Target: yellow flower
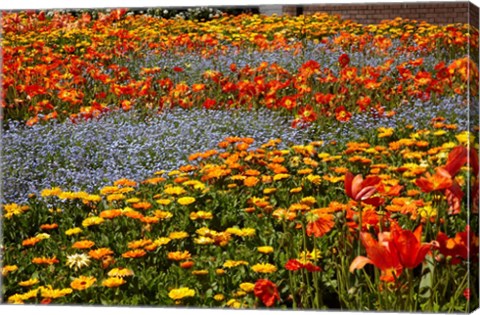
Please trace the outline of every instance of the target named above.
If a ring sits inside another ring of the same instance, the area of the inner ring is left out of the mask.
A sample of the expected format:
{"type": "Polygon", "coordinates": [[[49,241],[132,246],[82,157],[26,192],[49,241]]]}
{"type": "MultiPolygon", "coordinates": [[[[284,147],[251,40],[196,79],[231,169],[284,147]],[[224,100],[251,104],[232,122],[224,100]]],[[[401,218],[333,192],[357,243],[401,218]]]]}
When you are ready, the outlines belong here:
{"type": "Polygon", "coordinates": [[[306,263],[311,260],[316,260],[320,258],[321,258],[321,252],[318,250],[313,250],[312,252],[308,251],[302,251],[299,256],[299,260],[303,263],[306,263]]]}
{"type": "Polygon", "coordinates": [[[202,183],[202,182],[195,180],[189,180],[182,183],[182,184],[186,186],[191,186],[195,189],[199,190],[203,190],[205,188],[205,184],[202,183]]]}
{"type": "Polygon", "coordinates": [[[71,288],[77,290],[84,290],[90,287],[96,282],[96,278],[94,277],[81,276],[79,277],[74,279],[70,284],[71,288]]]}
{"type": "Polygon", "coordinates": [[[272,273],[276,271],[277,271],[277,267],[271,264],[267,263],[260,263],[251,267],[253,271],[257,272],[258,273],[272,273]]]}
{"type": "Polygon", "coordinates": [[[248,293],[253,291],[254,289],[255,284],[253,283],[247,282],[243,282],[245,283],[241,283],[239,287],[244,291],[248,293]]]}
{"type": "Polygon", "coordinates": [[[105,186],[100,190],[100,194],[103,195],[108,195],[113,194],[118,192],[119,188],[116,186],[105,186]]]}
{"type": "Polygon", "coordinates": [[[276,191],[278,189],[276,188],[265,188],[263,191],[264,194],[267,195],[272,193],[276,191]]]}
{"type": "Polygon", "coordinates": [[[118,194],[112,194],[107,196],[107,201],[111,202],[114,201],[123,200],[125,197],[126,196],[120,193],[116,193],[118,194]]]}
{"type": "Polygon", "coordinates": [[[302,187],[298,187],[290,189],[290,193],[297,193],[302,191],[302,187]]]}
{"type": "Polygon", "coordinates": [[[171,201],[170,199],[160,199],[156,200],[157,203],[161,205],[168,205],[172,202],[171,201]]]}
{"type": "Polygon", "coordinates": [[[181,287],[183,288],[174,289],[170,290],[169,294],[168,295],[171,299],[176,300],[180,300],[187,297],[191,297],[195,296],[195,291],[192,289],[187,288],[189,287],[181,287]]]}
{"type": "Polygon", "coordinates": [[[191,220],[195,220],[199,219],[208,220],[213,218],[213,214],[211,212],[201,211],[197,211],[199,212],[194,212],[190,213],[190,218],[191,220]]]}
{"type": "Polygon", "coordinates": [[[73,228],[72,228],[65,231],[65,233],[68,237],[69,236],[81,233],[82,231],[82,229],[77,227],[73,228]]]}
{"type": "Polygon", "coordinates": [[[438,130],[434,132],[433,131],[433,135],[438,136],[445,135],[447,132],[444,130],[438,130]]]}
{"type": "Polygon", "coordinates": [[[21,286],[25,287],[32,286],[40,282],[39,281],[37,278],[31,278],[31,279],[24,281],[19,282],[18,284],[21,286]]]}
{"type": "Polygon", "coordinates": [[[141,201],[139,198],[133,197],[134,198],[130,198],[125,201],[128,203],[137,203],[141,201]]]}
{"type": "Polygon", "coordinates": [[[469,143],[473,143],[475,139],[475,136],[468,131],[464,131],[455,136],[455,137],[461,145],[468,145],[469,143]]]}
{"type": "Polygon", "coordinates": [[[161,220],[171,219],[170,218],[174,216],[173,215],[171,212],[166,211],[156,210],[153,215],[161,220]]]}
{"type": "Polygon", "coordinates": [[[288,178],[289,177],[291,176],[289,174],[285,174],[281,173],[282,174],[277,174],[273,176],[273,180],[276,181],[277,181],[288,178]]]}
{"type": "Polygon", "coordinates": [[[186,238],[190,235],[186,232],[182,231],[177,231],[179,232],[172,232],[169,234],[169,238],[172,239],[181,239],[186,238]]]}
{"type": "Polygon", "coordinates": [[[93,217],[89,217],[83,220],[82,222],[82,226],[87,227],[94,225],[98,225],[104,222],[104,219],[100,217],[94,216],[93,217]]]}
{"type": "Polygon", "coordinates": [[[394,129],[392,128],[379,127],[377,130],[379,134],[378,133],[378,138],[391,137],[389,136],[393,135],[394,129]]]}
{"type": "Polygon", "coordinates": [[[190,255],[189,251],[186,250],[182,252],[181,251],[171,252],[170,251],[167,255],[168,259],[176,261],[185,260],[191,258],[191,253],[190,255]]]}
{"type": "Polygon", "coordinates": [[[257,247],[258,252],[265,254],[268,254],[273,252],[274,251],[273,247],[269,246],[260,246],[262,247],[257,247]]]}
{"type": "Polygon", "coordinates": [[[307,180],[316,185],[319,185],[320,184],[322,180],[320,175],[315,175],[311,174],[307,176],[307,180]]]}
{"type": "Polygon", "coordinates": [[[241,234],[238,236],[246,237],[250,237],[255,235],[256,233],[255,229],[253,228],[245,228],[241,229],[241,234]]]}
{"type": "Polygon", "coordinates": [[[84,201],[97,202],[101,201],[102,199],[100,195],[89,195],[87,196],[83,199],[84,201]]]}
{"type": "Polygon", "coordinates": [[[183,206],[189,205],[195,202],[195,198],[191,197],[183,197],[181,198],[180,198],[176,201],[181,205],[185,205],[183,206]]]}
{"type": "Polygon", "coordinates": [[[41,240],[48,239],[50,238],[50,234],[46,233],[40,233],[36,235],[37,238],[41,240]]]}
{"type": "Polygon", "coordinates": [[[214,243],[215,241],[215,240],[209,237],[201,236],[199,237],[194,239],[194,243],[200,245],[209,245],[214,243]]]}
{"type": "Polygon", "coordinates": [[[225,296],[222,294],[217,294],[212,297],[217,301],[221,301],[225,299],[225,296]]]}
{"type": "Polygon", "coordinates": [[[4,210],[5,212],[4,217],[7,219],[9,219],[13,217],[14,216],[22,214],[24,211],[28,210],[28,207],[26,208],[20,206],[15,203],[10,203],[12,204],[8,204],[4,205],[4,210]]]}
{"type": "Polygon", "coordinates": [[[41,191],[41,196],[44,197],[59,196],[62,192],[61,188],[58,187],[54,187],[50,189],[45,189],[41,191]]]}
{"type": "Polygon", "coordinates": [[[108,278],[102,282],[102,285],[106,287],[113,288],[113,287],[117,287],[127,282],[123,279],[118,277],[111,277],[109,278],[108,278]]]}
{"type": "Polygon", "coordinates": [[[14,265],[6,265],[2,267],[2,276],[6,276],[8,273],[13,272],[17,270],[18,270],[18,266],[14,265]]]}
{"type": "Polygon", "coordinates": [[[238,300],[234,299],[230,299],[226,304],[227,306],[237,309],[239,309],[242,305],[238,300]]]}
{"type": "Polygon", "coordinates": [[[73,292],[73,290],[69,288],[61,289],[53,289],[52,286],[48,285],[47,287],[40,287],[41,296],[44,298],[48,298],[53,299],[63,297],[73,292]]]}
{"type": "Polygon", "coordinates": [[[202,276],[203,275],[207,275],[209,274],[208,270],[203,269],[201,270],[194,270],[192,271],[192,275],[202,276]]]}
{"type": "Polygon", "coordinates": [[[300,201],[300,203],[305,205],[310,206],[314,205],[316,202],[316,201],[315,197],[311,196],[309,196],[302,198],[300,201]]]}
{"type": "Polygon", "coordinates": [[[243,260],[237,261],[231,260],[227,260],[223,265],[224,268],[231,268],[236,267],[242,265],[247,265],[250,264],[246,261],[241,261],[243,260]]]}
{"type": "Polygon", "coordinates": [[[426,206],[419,209],[418,210],[418,214],[422,217],[428,219],[434,217],[436,217],[437,213],[437,209],[429,205],[426,206]]]}
{"type": "Polygon", "coordinates": [[[168,244],[171,240],[170,238],[165,237],[161,237],[159,238],[155,240],[154,239],[154,244],[158,246],[160,246],[168,244]]]}
{"type": "Polygon", "coordinates": [[[176,196],[186,193],[186,190],[183,188],[179,186],[170,186],[165,188],[164,193],[170,195],[178,195],[176,196]]]}
{"type": "Polygon", "coordinates": [[[134,272],[130,269],[122,267],[117,267],[119,268],[114,268],[108,272],[108,276],[117,278],[119,277],[121,278],[134,275],[134,272]]]}

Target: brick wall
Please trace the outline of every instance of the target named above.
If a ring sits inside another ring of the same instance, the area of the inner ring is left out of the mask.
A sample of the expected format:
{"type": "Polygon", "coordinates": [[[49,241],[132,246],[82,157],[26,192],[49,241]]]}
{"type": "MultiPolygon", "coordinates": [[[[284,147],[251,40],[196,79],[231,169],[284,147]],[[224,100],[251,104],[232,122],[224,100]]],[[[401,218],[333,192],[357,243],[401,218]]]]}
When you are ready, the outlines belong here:
{"type": "MultiPolygon", "coordinates": [[[[430,2],[404,3],[367,3],[363,4],[357,3],[335,4],[323,4],[301,5],[300,8],[303,14],[312,14],[316,12],[325,12],[331,14],[339,14],[342,18],[352,20],[359,23],[366,24],[379,23],[383,20],[399,17],[420,21],[426,21],[433,24],[468,23],[470,13],[470,23],[478,28],[479,26],[479,8],[469,2],[442,2],[434,3],[430,2]]],[[[298,11],[299,6],[283,6],[283,14],[295,15],[298,11]]]]}

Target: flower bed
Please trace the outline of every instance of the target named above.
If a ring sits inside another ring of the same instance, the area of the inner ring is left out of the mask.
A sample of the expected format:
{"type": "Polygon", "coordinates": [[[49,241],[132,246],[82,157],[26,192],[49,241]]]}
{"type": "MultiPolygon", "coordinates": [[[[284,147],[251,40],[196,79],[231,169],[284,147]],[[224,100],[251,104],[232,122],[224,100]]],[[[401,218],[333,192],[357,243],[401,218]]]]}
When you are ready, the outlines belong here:
{"type": "Polygon", "coordinates": [[[237,16],[223,15],[207,21],[162,18],[116,10],[109,13],[55,14],[34,13],[4,14],[3,184],[3,299],[9,303],[44,303],[210,307],[430,311],[468,311],[478,306],[478,145],[475,136],[478,132],[478,60],[469,57],[469,49],[478,48],[478,30],[459,24],[444,27],[398,19],[375,25],[361,25],[323,14],[306,17],[269,17],[247,14],[237,16]]]}

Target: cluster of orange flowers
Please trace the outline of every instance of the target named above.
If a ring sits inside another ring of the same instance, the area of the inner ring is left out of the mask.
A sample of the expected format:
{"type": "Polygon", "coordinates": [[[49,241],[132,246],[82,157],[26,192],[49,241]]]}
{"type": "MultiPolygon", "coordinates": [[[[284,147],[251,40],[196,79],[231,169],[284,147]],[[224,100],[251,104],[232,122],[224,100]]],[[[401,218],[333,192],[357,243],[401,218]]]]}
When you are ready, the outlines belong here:
{"type": "MultiPolygon", "coordinates": [[[[74,121],[81,117],[88,119],[114,109],[129,110],[135,107],[158,110],[177,106],[188,108],[197,106],[206,108],[263,107],[291,112],[296,118],[294,126],[315,122],[320,116],[333,116],[340,121],[348,121],[353,113],[373,109],[381,113],[392,109],[389,103],[397,103],[415,98],[428,99],[435,95],[466,94],[465,81],[477,82],[478,72],[469,57],[464,57],[468,46],[478,47],[478,32],[465,25],[438,26],[398,19],[378,25],[361,25],[324,14],[318,14],[306,17],[270,17],[255,15],[226,16],[207,22],[161,19],[139,15],[126,17],[125,10],[114,10],[108,15],[102,14],[94,21],[87,12],[76,18],[67,14],[55,14],[50,20],[40,13],[20,13],[6,14],[2,21],[5,32],[3,43],[3,106],[5,118],[26,120],[29,126],[44,120],[69,118],[74,121]],[[192,76],[181,62],[171,68],[143,67],[139,73],[134,73],[124,64],[131,60],[143,60],[167,53],[178,56],[180,62],[184,55],[195,53],[206,59],[231,53],[232,47],[262,51],[284,50],[297,59],[308,46],[301,38],[306,38],[311,43],[323,43],[325,47],[322,53],[338,51],[342,47],[351,52],[370,50],[380,57],[388,57],[385,63],[377,66],[359,66],[351,64],[349,54],[342,54],[338,60],[338,67],[328,68],[312,60],[307,60],[297,69],[288,71],[278,64],[264,62],[257,66],[247,65],[241,68],[232,63],[228,72],[209,69],[193,75],[202,79],[187,85],[182,75],[192,76]],[[443,49],[451,50],[458,58],[450,62],[439,61],[431,71],[424,70],[423,57],[443,49]],[[394,59],[400,56],[407,59],[403,64],[393,67],[394,59]],[[402,45],[392,52],[392,40],[400,39],[402,45]],[[328,88],[318,89],[319,83],[328,88]]],[[[478,91],[473,86],[471,93],[478,91]]]]}

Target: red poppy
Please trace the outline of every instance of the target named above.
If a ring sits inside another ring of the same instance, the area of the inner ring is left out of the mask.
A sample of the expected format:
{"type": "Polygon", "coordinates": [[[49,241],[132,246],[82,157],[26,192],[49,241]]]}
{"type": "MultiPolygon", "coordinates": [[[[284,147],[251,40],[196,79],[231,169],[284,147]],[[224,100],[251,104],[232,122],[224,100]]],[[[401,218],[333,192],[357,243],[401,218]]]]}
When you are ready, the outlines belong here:
{"type": "Polygon", "coordinates": [[[296,97],[291,95],[289,96],[285,96],[279,100],[279,107],[282,107],[288,110],[292,110],[293,109],[297,106],[296,97]]]}
{"type": "Polygon", "coordinates": [[[302,119],[304,122],[309,123],[314,121],[317,119],[317,115],[313,108],[309,105],[306,105],[306,106],[302,108],[299,110],[298,114],[302,119]]]}
{"type": "Polygon", "coordinates": [[[313,272],[318,272],[322,270],[321,267],[314,265],[311,263],[309,262],[304,265],[305,270],[306,269],[308,270],[306,271],[313,272]]]}
{"type": "Polygon", "coordinates": [[[372,205],[377,206],[383,203],[383,199],[379,197],[371,197],[377,191],[376,186],[381,180],[378,176],[373,176],[369,177],[364,180],[361,174],[354,176],[352,173],[348,172],[345,175],[345,188],[347,196],[351,198],[356,201],[361,201],[368,204],[372,205]]]}
{"type": "Polygon", "coordinates": [[[338,60],[340,65],[342,68],[347,66],[349,64],[350,60],[349,56],[346,54],[342,54],[339,58],[338,60]]]}
{"type": "Polygon", "coordinates": [[[317,272],[322,270],[321,267],[315,265],[310,262],[308,262],[305,264],[302,263],[296,259],[290,259],[285,265],[285,269],[289,270],[290,271],[296,271],[305,268],[307,271],[312,272],[317,272]]]}
{"type": "Polygon", "coordinates": [[[265,306],[269,307],[275,304],[275,301],[280,300],[280,298],[278,290],[276,285],[272,282],[266,279],[259,279],[255,284],[254,288],[254,292],[255,296],[259,298],[264,304],[265,306]]]}
{"type": "Polygon", "coordinates": [[[349,111],[346,110],[345,106],[341,105],[343,106],[340,106],[335,109],[336,119],[339,121],[345,122],[349,121],[352,115],[349,111]]]}
{"type": "Polygon", "coordinates": [[[213,108],[216,104],[216,100],[208,98],[204,101],[203,106],[205,109],[209,109],[213,108]]]}
{"type": "Polygon", "coordinates": [[[361,111],[365,111],[366,109],[371,103],[372,102],[370,97],[368,96],[363,96],[359,98],[356,103],[359,106],[360,110],[361,111]]]}
{"type": "Polygon", "coordinates": [[[315,96],[314,97],[316,102],[323,105],[327,105],[333,100],[335,96],[334,94],[329,94],[317,93],[313,95],[315,96]]]}
{"type": "Polygon", "coordinates": [[[436,239],[439,245],[439,250],[442,255],[446,258],[450,258],[450,264],[454,265],[459,264],[462,260],[466,260],[468,257],[468,249],[460,233],[457,233],[454,238],[450,238],[445,234],[443,232],[439,232],[436,239]]]}
{"type": "Polygon", "coordinates": [[[289,270],[290,271],[296,271],[303,268],[305,266],[301,262],[296,259],[290,259],[285,265],[285,269],[289,270]]]}

